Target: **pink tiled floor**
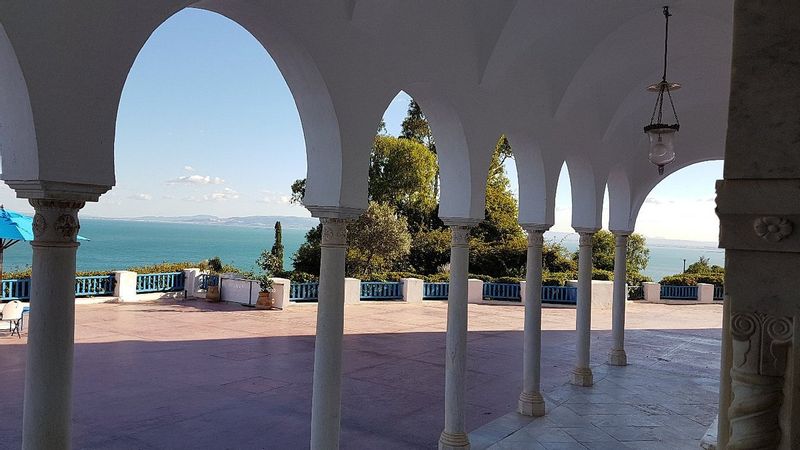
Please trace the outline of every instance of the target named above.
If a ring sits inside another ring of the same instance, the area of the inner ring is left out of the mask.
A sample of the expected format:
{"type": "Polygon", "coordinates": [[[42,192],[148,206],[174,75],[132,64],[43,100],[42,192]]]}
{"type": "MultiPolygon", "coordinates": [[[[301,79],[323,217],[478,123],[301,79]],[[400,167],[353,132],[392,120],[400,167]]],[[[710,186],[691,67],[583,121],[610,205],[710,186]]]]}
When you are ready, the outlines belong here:
{"type": "MultiPolygon", "coordinates": [[[[284,311],[258,311],[234,305],[216,305],[191,300],[169,304],[106,304],[77,306],[73,439],[75,448],[164,449],[276,448],[308,448],[316,307],[308,304],[284,311]]],[[[341,448],[349,449],[434,448],[443,425],[443,399],[446,302],[429,302],[418,305],[391,302],[346,306],[341,448]]],[[[635,366],[693,376],[714,377],[718,370],[721,305],[653,305],[636,303],[629,305],[627,320],[629,361],[635,366]]],[[[470,305],[467,426],[471,431],[514,410],[521,386],[522,306],[470,305]]],[[[20,339],[0,333],[0,377],[5,387],[0,394],[0,448],[20,448],[26,338],[20,339]]],[[[543,320],[543,390],[556,392],[566,381],[574,359],[574,309],[547,308],[543,320]]],[[[593,321],[592,364],[602,365],[610,343],[610,311],[595,311],[593,321]]],[[[713,410],[697,411],[703,421],[713,410]]]]}

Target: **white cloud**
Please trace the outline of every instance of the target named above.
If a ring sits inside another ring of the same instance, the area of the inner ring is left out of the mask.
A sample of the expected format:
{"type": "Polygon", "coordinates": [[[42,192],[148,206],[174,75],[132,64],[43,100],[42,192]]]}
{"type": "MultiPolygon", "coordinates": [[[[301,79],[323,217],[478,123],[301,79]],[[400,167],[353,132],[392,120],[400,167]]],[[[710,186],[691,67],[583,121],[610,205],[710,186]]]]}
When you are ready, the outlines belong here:
{"type": "Polygon", "coordinates": [[[192,166],[188,165],[185,165],[184,168],[185,171],[190,172],[195,172],[195,170],[192,166]]]}
{"type": "Polygon", "coordinates": [[[272,192],[273,191],[263,191],[263,197],[256,201],[261,203],[272,204],[290,204],[290,196],[285,194],[272,192]]]}
{"type": "Polygon", "coordinates": [[[236,191],[230,188],[225,188],[220,192],[216,192],[209,194],[205,194],[201,196],[192,196],[186,197],[182,200],[188,201],[197,202],[207,202],[222,201],[240,199],[240,194],[236,191]]]}
{"type": "Polygon", "coordinates": [[[217,185],[222,184],[226,181],[218,177],[215,177],[199,175],[189,175],[185,176],[181,176],[177,178],[167,181],[168,184],[178,184],[182,183],[193,184],[206,185],[210,184],[217,185]]]}
{"type": "Polygon", "coordinates": [[[130,200],[131,199],[143,201],[149,201],[153,199],[152,195],[145,193],[139,193],[129,196],[130,200]]]}

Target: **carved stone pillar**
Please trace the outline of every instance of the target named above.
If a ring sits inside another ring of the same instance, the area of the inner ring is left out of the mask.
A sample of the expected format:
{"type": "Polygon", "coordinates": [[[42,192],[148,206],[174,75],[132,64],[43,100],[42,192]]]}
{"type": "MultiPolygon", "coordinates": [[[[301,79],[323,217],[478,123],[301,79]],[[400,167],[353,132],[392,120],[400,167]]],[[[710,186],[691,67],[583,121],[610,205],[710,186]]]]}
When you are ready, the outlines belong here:
{"type": "Polygon", "coordinates": [[[627,357],[624,347],[625,312],[627,296],[626,281],[626,261],[628,240],[630,233],[624,232],[614,231],[615,241],[614,277],[613,286],[612,325],[613,345],[608,355],[608,362],[610,365],[621,366],[627,365],[627,357]]]}
{"type": "Polygon", "coordinates": [[[23,449],[68,449],[71,445],[71,413],[74,339],[76,251],[79,245],[76,240],[79,229],[78,211],[84,206],[83,202],[58,201],[37,199],[29,201],[36,211],[33,221],[34,239],[32,243],[32,276],[30,296],[30,324],[28,328],[28,340],[23,419],[23,449]]]}
{"type": "Polygon", "coordinates": [[[757,312],[737,312],[732,315],[730,325],[733,353],[731,374],[732,399],[728,412],[731,429],[728,448],[733,449],[745,448],[749,449],[778,448],[781,440],[780,412],[784,397],[784,388],[787,357],[787,348],[792,342],[794,327],[792,318],[772,316],[757,312]]]}
{"type": "Polygon", "coordinates": [[[720,385],[718,448],[735,449],[800,449],[800,347],[798,342],[800,259],[800,125],[800,86],[797,81],[800,77],[800,1],[754,2],[739,0],[734,3],[734,15],[731,84],[723,180],[717,181],[717,213],[720,219],[720,246],[726,250],[724,317],[720,385]]]}
{"type": "Polygon", "coordinates": [[[447,313],[446,357],[445,366],[445,425],[439,440],[439,450],[469,449],[470,445],[466,431],[465,416],[466,401],[465,397],[466,385],[466,360],[468,301],[469,232],[472,224],[462,223],[449,223],[452,235],[451,247],[450,278],[447,313]]]}
{"type": "Polygon", "coordinates": [[[347,247],[346,238],[348,220],[336,218],[322,218],[321,261],[313,381],[311,432],[311,450],[337,449],[339,444],[341,405],[342,357],[345,287],[345,260],[347,247]]]}
{"type": "Polygon", "coordinates": [[[518,402],[518,413],[529,416],[541,416],[545,414],[545,401],[540,391],[541,351],[542,263],[543,233],[550,227],[533,226],[525,228],[528,234],[528,240],[526,274],[526,286],[524,302],[525,306],[523,356],[523,389],[518,402]]]}
{"type": "Polygon", "coordinates": [[[592,238],[597,229],[576,229],[579,233],[579,249],[578,294],[576,312],[576,328],[577,336],[576,365],[572,372],[571,383],[580,386],[593,386],[593,375],[590,364],[591,318],[591,289],[592,267],[592,238]]]}

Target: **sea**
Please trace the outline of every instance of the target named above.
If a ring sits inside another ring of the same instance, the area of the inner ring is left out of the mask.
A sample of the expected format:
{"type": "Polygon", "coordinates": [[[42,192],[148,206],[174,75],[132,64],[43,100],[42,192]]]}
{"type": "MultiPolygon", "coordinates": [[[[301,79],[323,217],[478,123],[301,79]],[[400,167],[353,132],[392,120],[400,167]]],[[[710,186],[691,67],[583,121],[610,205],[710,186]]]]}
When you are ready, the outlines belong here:
{"type": "MultiPolygon", "coordinates": [[[[77,267],[78,271],[117,270],[164,262],[196,262],[217,256],[225,263],[247,270],[256,270],[256,258],[265,249],[270,249],[274,241],[274,229],[270,226],[249,226],[222,224],[172,223],[154,221],[82,218],[80,234],[90,240],[81,242],[77,255],[77,267]]],[[[647,238],[647,245],[650,250],[650,260],[645,273],[656,281],[668,275],[679,273],[683,270],[684,260],[687,266],[701,257],[708,257],[712,264],[724,265],[724,251],[718,248],[716,243],[657,239],[647,238]]],[[[312,225],[283,227],[282,238],[285,250],[284,265],[286,269],[291,269],[291,257],[305,239],[305,235],[312,225]]],[[[25,269],[31,265],[31,246],[21,241],[4,252],[4,271],[25,269]]],[[[577,250],[577,234],[547,232],[545,239],[560,242],[571,251],[577,250]]]]}

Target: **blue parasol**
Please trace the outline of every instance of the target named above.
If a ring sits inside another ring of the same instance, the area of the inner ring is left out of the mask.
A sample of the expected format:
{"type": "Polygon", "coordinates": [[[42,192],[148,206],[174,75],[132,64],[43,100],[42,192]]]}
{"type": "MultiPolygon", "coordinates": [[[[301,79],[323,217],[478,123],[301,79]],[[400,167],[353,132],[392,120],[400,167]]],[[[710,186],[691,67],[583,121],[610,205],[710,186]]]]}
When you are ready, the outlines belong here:
{"type": "MultiPolygon", "coordinates": [[[[3,267],[3,251],[20,241],[30,241],[34,240],[34,236],[32,228],[32,218],[12,211],[5,210],[2,204],[0,206],[0,279],[2,279],[3,267]]],[[[78,240],[89,240],[81,236],[77,236],[78,240]]]]}

